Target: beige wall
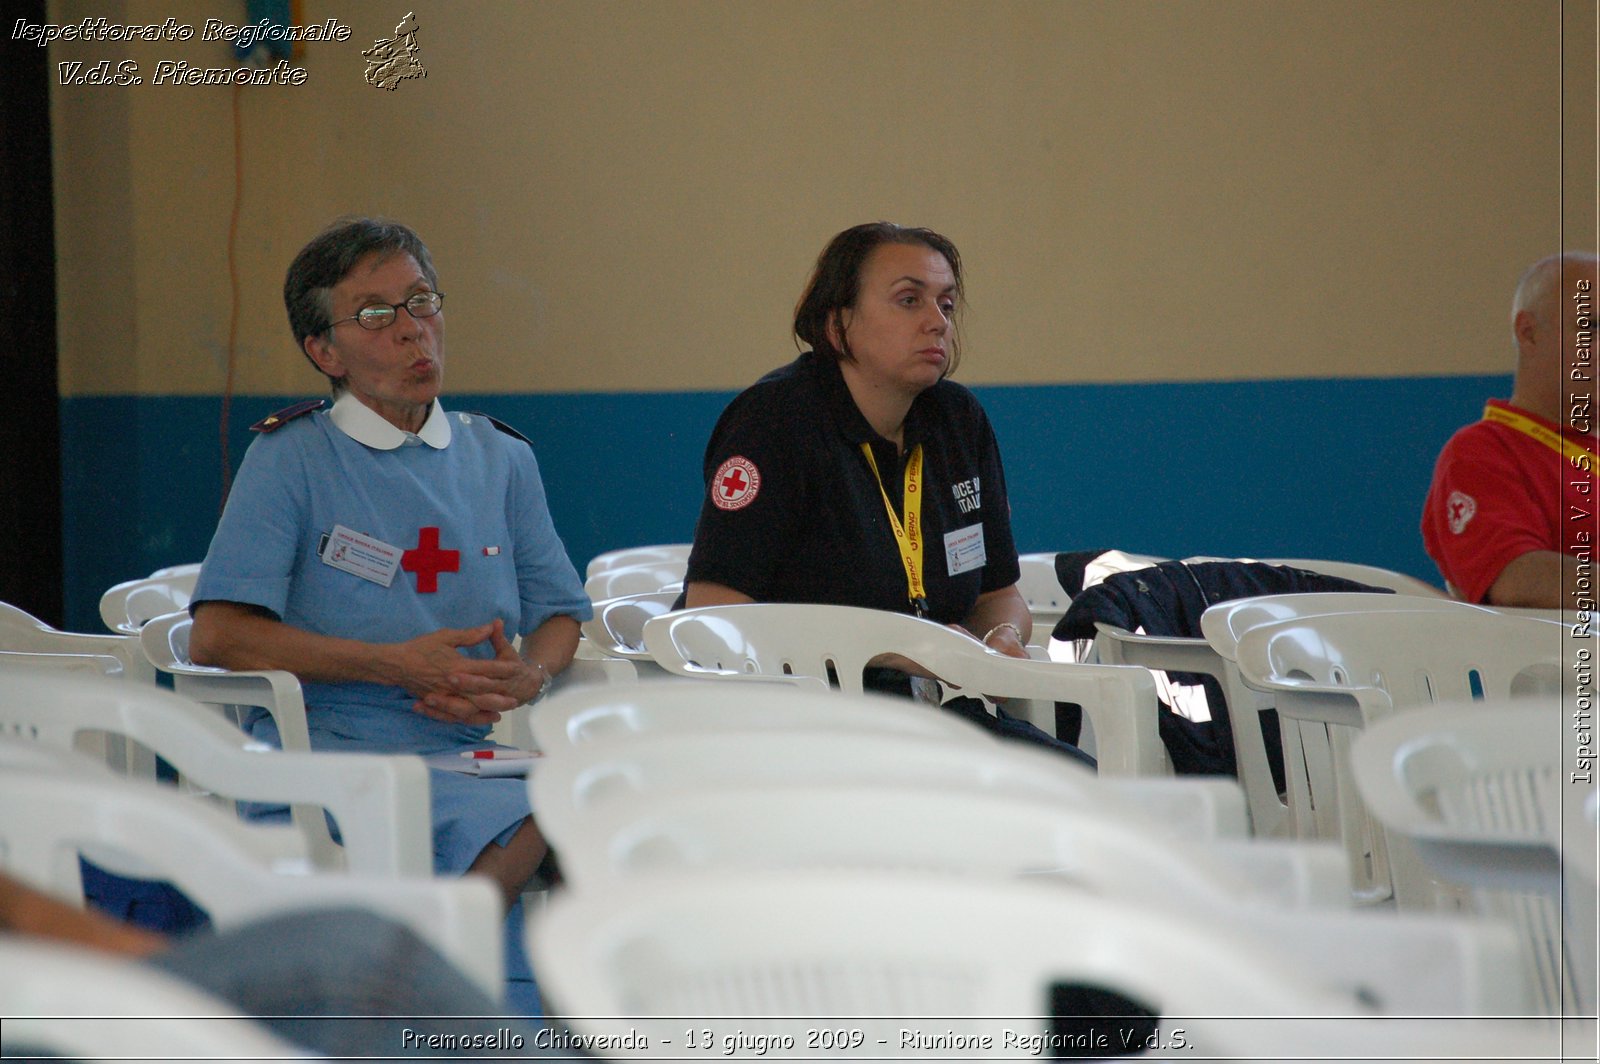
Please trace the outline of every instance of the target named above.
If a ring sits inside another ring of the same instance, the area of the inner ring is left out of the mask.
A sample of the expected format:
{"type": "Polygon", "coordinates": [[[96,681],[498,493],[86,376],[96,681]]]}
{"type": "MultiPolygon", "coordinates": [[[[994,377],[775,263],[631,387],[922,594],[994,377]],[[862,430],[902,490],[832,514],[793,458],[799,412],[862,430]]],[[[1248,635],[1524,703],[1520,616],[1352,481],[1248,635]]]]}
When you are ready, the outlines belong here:
{"type": "MultiPolygon", "coordinates": [[[[968,382],[1053,382],[1506,372],[1506,303],[1520,267],[1561,244],[1594,246],[1594,4],[1551,0],[1187,0],[1183,2],[775,2],[658,0],[459,4],[414,0],[426,77],[385,92],[365,84],[360,50],[391,31],[406,4],[304,0],[307,21],[337,17],[354,30],[349,43],[308,43],[305,85],[238,90],[243,189],[238,245],[238,392],[278,394],[320,390],[289,339],[279,296],[283,269],[301,243],[338,213],[385,212],[415,224],[433,248],[449,303],[452,392],[734,389],[788,356],[787,319],[809,263],[832,232],[879,216],[942,229],[960,245],[969,269],[968,382]]],[[[53,88],[63,393],[197,394],[222,390],[230,312],[226,244],[233,190],[233,89],[150,84],[158,59],[233,66],[222,43],[55,44],[51,60],[137,60],[144,85],[53,88]]],[[[103,14],[114,22],[242,20],[243,3],[55,2],[56,22],[103,14]]]]}

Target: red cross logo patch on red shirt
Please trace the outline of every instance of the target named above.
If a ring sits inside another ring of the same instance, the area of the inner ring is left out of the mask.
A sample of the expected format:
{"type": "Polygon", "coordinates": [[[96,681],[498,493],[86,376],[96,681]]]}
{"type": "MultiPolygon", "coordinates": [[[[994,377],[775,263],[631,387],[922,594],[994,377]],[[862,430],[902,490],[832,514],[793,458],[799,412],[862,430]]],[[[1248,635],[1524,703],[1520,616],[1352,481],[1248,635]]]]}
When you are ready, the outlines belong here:
{"type": "Polygon", "coordinates": [[[436,525],[419,528],[418,546],[402,553],[401,568],[417,575],[417,593],[435,593],[438,589],[437,579],[440,572],[459,572],[459,551],[439,549],[440,530],[436,525]]]}
{"type": "Polygon", "coordinates": [[[710,499],[718,508],[731,511],[740,509],[754,501],[759,491],[761,477],[755,464],[743,456],[734,456],[724,461],[710,480],[710,499]]]}

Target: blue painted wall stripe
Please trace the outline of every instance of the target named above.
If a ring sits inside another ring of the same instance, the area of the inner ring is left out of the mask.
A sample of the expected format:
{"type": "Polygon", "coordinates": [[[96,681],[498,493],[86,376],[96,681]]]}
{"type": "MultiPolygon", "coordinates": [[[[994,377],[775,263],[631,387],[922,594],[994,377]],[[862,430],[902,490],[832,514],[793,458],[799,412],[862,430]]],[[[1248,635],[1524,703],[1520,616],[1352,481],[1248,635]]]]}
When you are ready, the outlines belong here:
{"type": "MultiPolygon", "coordinates": [[[[1510,376],[976,387],[1003,447],[1019,547],[1027,551],[1117,546],[1161,555],[1282,556],[1334,558],[1383,566],[1438,582],[1418,538],[1419,509],[1437,452],[1453,430],[1479,416],[1485,397],[1510,394],[1510,376]]],[[[66,623],[76,630],[99,631],[97,601],[105,587],[165,565],[202,558],[215,523],[221,491],[217,397],[109,396],[62,398],[66,623]]],[[[534,441],[557,526],[576,563],[615,546],[688,540],[700,505],[700,457],[710,430],[732,392],[448,395],[451,409],[481,410],[514,424],[534,441]]],[[[232,408],[230,444],[235,465],[249,444],[248,425],[301,396],[237,397],[232,408]]]]}

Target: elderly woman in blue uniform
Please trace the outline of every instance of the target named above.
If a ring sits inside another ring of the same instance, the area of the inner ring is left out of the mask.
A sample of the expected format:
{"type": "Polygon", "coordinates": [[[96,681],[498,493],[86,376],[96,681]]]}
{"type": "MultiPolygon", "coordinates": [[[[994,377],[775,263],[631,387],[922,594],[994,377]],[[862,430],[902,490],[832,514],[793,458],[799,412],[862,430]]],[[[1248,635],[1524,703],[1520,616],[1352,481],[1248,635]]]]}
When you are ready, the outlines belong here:
{"type": "MultiPolygon", "coordinates": [[[[738,395],[722,414],[704,456],[707,488],[688,565],[684,601],[690,607],[760,601],[850,605],[915,614],[957,627],[999,653],[1024,658],[1032,621],[1017,584],[1020,575],[998,445],[983,410],[969,390],[947,379],[960,358],[955,316],[963,294],[959,253],[948,239],[929,230],[879,222],[842,231],[823,251],[795,313],[794,334],[811,349],[738,395]]],[[[1022,721],[991,717],[969,705],[971,719],[987,727],[1082,755],[1022,721]]],[[[909,691],[914,664],[896,660],[897,673],[870,678],[878,689],[909,691]]]]}
{"type": "MultiPolygon", "coordinates": [[[[502,712],[537,699],[573,656],[590,605],[548,513],[537,463],[528,442],[481,415],[445,411],[439,400],[444,366],[444,300],[428,250],[414,232],[399,224],[361,219],[336,224],[303,248],[287,272],[285,298],[292,331],[305,356],[330,380],[335,401],[303,403],[263,421],[239,471],[194,591],[191,653],[195,662],[235,669],[284,669],[301,678],[313,748],[426,754],[488,746],[487,733],[502,712]]],[[[498,882],[511,909],[547,852],[521,779],[489,779],[432,771],[435,866],[442,873],[480,872],[498,882]]],[[[512,1005],[537,1007],[520,941],[520,912],[513,911],[507,938],[512,1005]]],[[[246,724],[259,739],[277,745],[273,720],[259,711],[246,724]]]]}

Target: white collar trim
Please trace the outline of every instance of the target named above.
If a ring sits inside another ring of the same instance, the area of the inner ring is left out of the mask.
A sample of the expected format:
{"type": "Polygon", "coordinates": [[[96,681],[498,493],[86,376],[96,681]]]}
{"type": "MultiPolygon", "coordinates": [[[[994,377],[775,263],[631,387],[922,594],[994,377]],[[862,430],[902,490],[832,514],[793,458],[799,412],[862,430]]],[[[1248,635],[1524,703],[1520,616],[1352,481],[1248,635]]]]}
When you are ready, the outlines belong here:
{"type": "Polygon", "coordinates": [[[335,401],[329,416],[337,427],[356,442],[377,450],[393,450],[403,446],[424,443],[440,451],[448,446],[452,437],[451,427],[440,402],[434,399],[429,415],[419,432],[414,434],[399,429],[363,403],[347,390],[335,401]]]}

